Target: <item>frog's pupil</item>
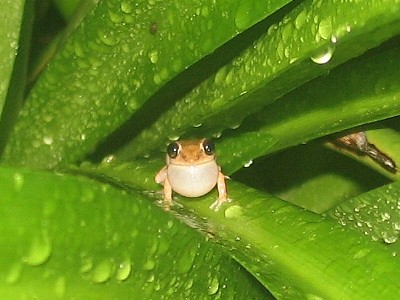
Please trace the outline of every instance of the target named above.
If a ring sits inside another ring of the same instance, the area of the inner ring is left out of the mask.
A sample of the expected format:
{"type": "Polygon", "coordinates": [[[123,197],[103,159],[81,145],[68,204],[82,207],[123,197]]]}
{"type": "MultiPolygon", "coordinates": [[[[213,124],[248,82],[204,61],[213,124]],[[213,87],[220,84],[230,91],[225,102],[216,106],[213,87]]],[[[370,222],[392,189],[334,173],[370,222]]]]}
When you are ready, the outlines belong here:
{"type": "Polygon", "coordinates": [[[214,143],[210,140],[207,139],[203,141],[203,147],[205,154],[209,155],[213,155],[215,151],[215,147],[214,143]]]}
{"type": "Polygon", "coordinates": [[[179,145],[175,142],[171,143],[167,146],[167,153],[170,158],[176,158],[178,155],[179,149],[179,145]]]}

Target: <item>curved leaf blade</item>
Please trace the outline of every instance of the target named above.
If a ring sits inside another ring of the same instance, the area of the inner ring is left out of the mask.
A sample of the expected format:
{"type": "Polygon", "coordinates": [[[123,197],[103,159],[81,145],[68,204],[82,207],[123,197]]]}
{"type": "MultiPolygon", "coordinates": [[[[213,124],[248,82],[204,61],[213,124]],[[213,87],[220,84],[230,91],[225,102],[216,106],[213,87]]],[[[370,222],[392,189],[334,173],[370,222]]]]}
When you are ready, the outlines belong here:
{"type": "Polygon", "coordinates": [[[114,0],[100,2],[91,14],[85,18],[81,26],[75,30],[33,89],[21,113],[4,155],[4,163],[37,167],[51,167],[60,163],[73,163],[94,149],[96,145],[122,124],[145,103],[147,99],[169,80],[199,59],[209,54],[239,32],[277,9],[288,2],[287,0],[265,1],[216,1],[208,0],[196,1],[192,0],[180,1],[121,1],[114,0]],[[242,19],[243,5],[254,7],[262,7],[262,9],[242,19]],[[214,34],[209,34],[211,28],[214,34]]]}
{"type": "Polygon", "coordinates": [[[400,32],[400,7],[397,1],[376,1],[350,2],[337,0],[329,1],[310,0],[304,2],[287,14],[279,24],[271,26],[267,33],[231,63],[222,68],[213,76],[196,88],[156,121],[151,127],[144,131],[128,145],[119,152],[119,158],[126,159],[148,154],[156,149],[160,149],[168,139],[175,139],[182,136],[220,136],[222,131],[228,128],[234,129],[240,126],[242,119],[305,82],[323,74],[334,67],[380,44],[389,38],[400,32]],[[322,52],[325,56],[315,57],[322,52]]]}
{"type": "Polygon", "coordinates": [[[268,295],[267,291],[233,260],[201,235],[151,203],[141,193],[119,189],[114,186],[85,178],[68,175],[1,168],[0,173],[1,204],[0,269],[0,295],[7,299],[40,297],[47,298],[87,298],[105,299],[116,298],[144,299],[159,298],[176,299],[209,297],[265,299],[268,295]]]}
{"type": "Polygon", "coordinates": [[[251,147],[244,148],[240,154],[248,159],[252,159],[278,151],[282,149],[353,127],[399,115],[400,107],[399,97],[400,87],[398,82],[400,63],[398,56],[399,48],[395,47],[377,54],[356,60],[332,70],[329,75],[314,80],[286,95],[274,103],[267,106],[260,112],[248,118],[232,136],[222,137],[219,147],[224,155],[220,157],[220,162],[227,174],[231,174],[241,168],[234,156],[235,152],[231,150],[231,144],[238,143],[247,136],[253,134],[259,140],[270,140],[274,141],[269,148],[257,142],[253,143],[251,147]]]}
{"type": "MultiPolygon", "coordinates": [[[[203,197],[198,201],[177,196],[176,200],[183,205],[185,209],[175,208],[183,220],[191,220],[192,213],[203,221],[205,226],[215,237],[217,242],[225,246],[229,253],[257,278],[278,298],[294,298],[298,299],[314,297],[328,299],[340,298],[347,299],[360,299],[380,297],[396,297],[399,293],[399,284],[396,277],[400,263],[385,246],[378,243],[371,243],[370,239],[350,229],[348,230],[332,220],[310,212],[266,194],[234,182],[228,181],[228,192],[233,201],[223,205],[218,213],[208,208],[213,201],[214,194],[203,197]]],[[[146,190],[161,189],[154,183],[154,176],[162,161],[147,161],[130,164],[103,165],[99,168],[88,168],[89,172],[105,174],[133,186],[146,190]]]]}

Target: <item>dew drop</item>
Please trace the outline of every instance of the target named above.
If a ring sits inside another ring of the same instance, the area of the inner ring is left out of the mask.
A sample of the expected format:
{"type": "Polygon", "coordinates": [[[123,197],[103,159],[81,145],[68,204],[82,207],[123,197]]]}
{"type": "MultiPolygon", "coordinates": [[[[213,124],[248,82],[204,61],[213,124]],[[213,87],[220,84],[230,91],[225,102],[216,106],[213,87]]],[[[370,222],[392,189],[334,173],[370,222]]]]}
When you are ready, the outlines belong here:
{"type": "Polygon", "coordinates": [[[20,190],[23,186],[24,182],[24,178],[22,174],[18,173],[15,173],[13,177],[14,179],[14,186],[16,190],[20,190]]]}
{"type": "Polygon", "coordinates": [[[400,230],[400,223],[398,222],[394,222],[393,225],[392,225],[395,230],[400,230]]]}
{"type": "Polygon", "coordinates": [[[149,58],[151,62],[151,63],[156,64],[158,61],[158,51],[154,50],[152,51],[150,51],[149,54],[149,58]]]}
{"type": "Polygon", "coordinates": [[[330,39],[331,38],[332,28],[332,22],[330,17],[327,17],[321,21],[318,28],[318,32],[321,37],[326,40],[330,39]]]}
{"type": "Polygon", "coordinates": [[[192,247],[186,251],[183,252],[180,257],[178,262],[177,263],[177,270],[182,274],[187,274],[190,270],[192,267],[198,250],[193,247],[192,247]]]}
{"type": "Polygon", "coordinates": [[[145,270],[149,271],[154,269],[156,264],[156,262],[152,259],[148,259],[144,264],[142,268],[144,270],[145,270]]]}
{"type": "Polygon", "coordinates": [[[7,275],[6,279],[6,283],[10,284],[14,284],[18,282],[18,281],[21,277],[22,273],[22,264],[18,262],[13,264],[12,265],[7,275]]]}
{"type": "Polygon", "coordinates": [[[93,269],[92,277],[92,281],[95,283],[103,283],[107,281],[111,276],[113,269],[113,264],[109,261],[106,260],[101,262],[93,269]]]}
{"type": "Polygon", "coordinates": [[[160,74],[155,74],[153,78],[153,80],[155,84],[160,85],[162,82],[162,77],[161,79],[160,74]]]}
{"type": "Polygon", "coordinates": [[[250,167],[253,163],[253,160],[249,160],[248,162],[244,164],[245,169],[246,168],[250,167]]]}
{"type": "Polygon", "coordinates": [[[87,258],[83,260],[79,270],[82,273],[86,273],[92,270],[94,265],[93,266],[93,261],[90,259],[87,258]]]}
{"type": "Polygon", "coordinates": [[[125,14],[130,14],[132,11],[132,7],[130,2],[124,1],[121,4],[121,8],[122,12],[127,13],[125,14]]]}
{"type": "Polygon", "coordinates": [[[398,240],[398,236],[394,234],[392,235],[385,234],[383,237],[384,242],[388,244],[390,244],[394,243],[398,240]]]}
{"type": "Polygon", "coordinates": [[[219,289],[219,282],[217,277],[213,277],[211,281],[208,289],[208,293],[209,295],[213,295],[217,293],[219,289]]]}
{"type": "Polygon", "coordinates": [[[243,214],[243,207],[238,205],[232,205],[225,210],[224,214],[226,218],[235,219],[236,219],[242,216],[243,214]]]}
{"type": "Polygon", "coordinates": [[[217,139],[218,138],[222,135],[222,132],[216,132],[212,134],[212,137],[217,139]]]}
{"type": "Polygon", "coordinates": [[[327,47],[327,48],[320,52],[310,57],[312,61],[318,64],[324,64],[330,61],[333,55],[335,48],[333,45],[331,45],[327,47]]]}
{"type": "Polygon", "coordinates": [[[40,235],[33,239],[33,240],[29,251],[27,255],[23,257],[23,262],[31,266],[38,266],[44,263],[50,258],[52,251],[52,244],[50,240],[47,236],[48,235],[40,235]]]}
{"type": "Polygon", "coordinates": [[[249,1],[241,1],[235,15],[235,23],[238,29],[243,29],[247,28],[248,25],[251,20],[250,15],[251,17],[251,11],[253,10],[252,3],[249,1]]]}
{"type": "Polygon", "coordinates": [[[117,280],[122,281],[126,280],[130,275],[131,273],[132,265],[130,259],[127,259],[121,263],[120,264],[118,267],[116,274],[116,276],[117,280]]]}
{"type": "Polygon", "coordinates": [[[391,217],[389,213],[385,212],[381,213],[381,215],[382,221],[386,221],[390,219],[391,217]]]}
{"type": "Polygon", "coordinates": [[[49,136],[45,136],[44,138],[43,136],[43,143],[47,145],[52,145],[53,141],[53,138],[49,136]]]}
{"type": "Polygon", "coordinates": [[[306,11],[304,10],[302,10],[296,18],[295,21],[295,26],[298,30],[299,29],[306,23],[307,18],[306,11]]]}

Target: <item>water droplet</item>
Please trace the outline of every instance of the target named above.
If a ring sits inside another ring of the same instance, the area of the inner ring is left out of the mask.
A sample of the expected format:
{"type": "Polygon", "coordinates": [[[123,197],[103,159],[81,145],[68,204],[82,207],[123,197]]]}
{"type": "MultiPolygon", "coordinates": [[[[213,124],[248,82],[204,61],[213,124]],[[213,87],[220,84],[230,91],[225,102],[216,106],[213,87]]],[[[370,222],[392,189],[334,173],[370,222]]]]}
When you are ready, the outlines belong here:
{"type": "Polygon", "coordinates": [[[241,217],[243,214],[243,207],[238,205],[232,205],[225,210],[224,214],[226,218],[236,219],[237,218],[241,217]]]}
{"type": "Polygon", "coordinates": [[[395,234],[391,235],[387,234],[384,234],[383,239],[385,243],[390,244],[394,243],[398,240],[398,236],[395,234]]]}
{"type": "Polygon", "coordinates": [[[327,17],[321,21],[318,28],[318,32],[321,37],[322,38],[326,40],[330,39],[331,38],[332,30],[332,24],[331,17],[327,17]]]}
{"type": "Polygon", "coordinates": [[[192,267],[197,253],[197,249],[195,247],[191,247],[186,251],[182,252],[178,262],[177,263],[177,269],[179,273],[183,274],[187,274],[190,270],[192,267]]]}
{"type": "Polygon", "coordinates": [[[168,136],[168,139],[171,141],[176,141],[180,139],[180,136],[178,135],[172,135],[168,136]]]}
{"type": "Polygon", "coordinates": [[[117,43],[117,41],[110,32],[106,33],[99,31],[98,34],[99,40],[104,44],[110,46],[116,45],[117,43]]]}
{"type": "Polygon", "coordinates": [[[393,228],[393,229],[398,230],[400,230],[400,223],[399,222],[395,222],[392,224],[393,228]]]}
{"type": "Polygon", "coordinates": [[[13,264],[12,265],[7,275],[6,279],[6,283],[10,284],[14,284],[18,282],[18,281],[21,277],[22,273],[22,264],[18,262],[13,264]]]}
{"type": "Polygon", "coordinates": [[[162,77],[161,79],[160,74],[155,74],[153,78],[153,80],[155,84],[160,85],[162,82],[162,77]]]}
{"type": "Polygon", "coordinates": [[[39,235],[33,239],[32,243],[27,255],[23,257],[23,262],[31,266],[38,266],[44,263],[49,259],[52,252],[52,244],[49,238],[46,234],[42,234],[40,235],[39,235]]]}
{"type": "Polygon", "coordinates": [[[116,278],[120,281],[126,280],[130,275],[131,273],[131,269],[132,267],[130,259],[127,259],[121,263],[120,264],[118,267],[116,274],[116,278]]]}
{"type": "Polygon", "coordinates": [[[253,160],[249,160],[248,162],[244,164],[245,169],[246,168],[250,167],[253,163],[253,160]]]}
{"type": "Polygon", "coordinates": [[[324,64],[328,62],[329,62],[333,55],[335,48],[333,45],[329,45],[327,48],[314,55],[311,57],[310,57],[312,61],[318,64],[324,64]]]}
{"type": "Polygon", "coordinates": [[[49,136],[45,136],[44,138],[43,136],[43,143],[47,145],[52,145],[53,141],[53,138],[49,136]]]}
{"type": "Polygon", "coordinates": [[[219,282],[217,277],[213,277],[211,281],[208,289],[208,293],[209,295],[213,295],[217,293],[219,289],[219,282]]]}
{"type": "Polygon", "coordinates": [[[295,26],[298,30],[299,29],[306,23],[307,19],[307,15],[305,10],[302,10],[296,18],[295,21],[295,26]]]}
{"type": "Polygon", "coordinates": [[[156,264],[155,260],[151,259],[148,259],[144,264],[142,268],[144,270],[145,270],[149,271],[154,269],[156,264]]]}
{"type": "Polygon", "coordinates": [[[123,1],[121,4],[121,8],[122,12],[127,13],[125,14],[130,14],[132,11],[132,7],[130,2],[123,1]]]}
{"type": "Polygon", "coordinates": [[[222,135],[222,132],[216,132],[212,134],[212,137],[217,139],[218,138],[222,135]]]}
{"type": "Polygon", "coordinates": [[[154,50],[153,50],[149,52],[149,58],[151,62],[151,63],[156,64],[158,60],[158,51],[154,50]]]}
{"type": "Polygon", "coordinates": [[[391,217],[389,213],[385,212],[381,213],[381,215],[382,221],[386,221],[390,219],[391,217]]]}
{"type": "Polygon", "coordinates": [[[122,23],[124,19],[123,16],[123,15],[118,14],[111,10],[109,10],[108,14],[111,21],[112,22],[116,24],[121,23],[122,23]]]}
{"type": "Polygon", "coordinates": [[[235,23],[238,29],[245,29],[250,25],[251,19],[251,12],[253,11],[252,2],[250,1],[240,1],[239,7],[237,9],[235,17],[235,23]]]}
{"type": "Polygon", "coordinates": [[[93,269],[92,277],[92,281],[95,283],[103,283],[107,281],[108,281],[112,274],[113,270],[113,265],[110,261],[106,260],[101,262],[93,269]]]}
{"type": "Polygon", "coordinates": [[[24,182],[24,178],[22,174],[18,173],[15,173],[13,177],[14,177],[14,186],[16,190],[20,190],[23,186],[24,182]]]}
{"type": "Polygon", "coordinates": [[[54,290],[57,297],[62,298],[65,296],[66,290],[66,281],[65,277],[61,276],[55,281],[54,290]]]}
{"type": "Polygon", "coordinates": [[[201,15],[206,18],[209,16],[209,8],[206,6],[205,6],[201,8],[201,15]]]}
{"type": "Polygon", "coordinates": [[[93,262],[92,259],[91,259],[85,258],[87,259],[83,259],[80,269],[79,269],[81,273],[86,273],[92,270],[94,265],[93,266],[93,262]]]}

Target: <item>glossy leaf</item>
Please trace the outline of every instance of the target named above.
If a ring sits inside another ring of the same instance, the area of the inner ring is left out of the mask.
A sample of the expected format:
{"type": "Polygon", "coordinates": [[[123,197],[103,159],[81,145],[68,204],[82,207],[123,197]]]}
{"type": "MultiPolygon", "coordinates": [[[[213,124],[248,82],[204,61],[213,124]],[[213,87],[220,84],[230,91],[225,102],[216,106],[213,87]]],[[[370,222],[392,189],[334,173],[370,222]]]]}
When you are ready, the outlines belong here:
{"type": "Polygon", "coordinates": [[[400,249],[398,240],[400,232],[400,205],[399,201],[400,189],[400,183],[397,182],[371,191],[354,198],[349,201],[331,209],[327,214],[336,219],[344,226],[356,229],[375,241],[379,241],[388,244],[393,252],[393,256],[397,256],[400,249]]]}
{"type": "Polygon", "coordinates": [[[7,2],[3,1],[0,16],[0,37],[2,35],[0,51],[0,111],[1,111],[7,96],[7,93],[14,65],[15,59],[17,55],[19,42],[20,29],[24,12],[24,7],[25,1],[22,0],[18,1],[7,2]]]}
{"type": "Polygon", "coordinates": [[[213,51],[241,31],[275,11],[288,2],[283,0],[269,1],[213,1],[209,0],[197,1],[113,1],[101,1],[92,12],[73,33],[36,84],[26,102],[6,150],[4,162],[8,164],[36,167],[51,167],[60,163],[73,163],[82,158],[108,135],[120,126],[169,80],[195,62],[213,51]],[[254,14],[247,14],[247,8],[254,8],[254,14]]]}
{"type": "Polygon", "coordinates": [[[1,222],[0,253],[0,295],[6,299],[37,298],[90,298],[105,299],[116,298],[143,299],[159,298],[176,299],[210,297],[260,299],[268,298],[268,292],[231,258],[218,246],[149,202],[143,194],[84,178],[69,175],[0,168],[0,188],[3,192],[0,201],[1,222]]]}
{"type": "MultiPolygon", "coordinates": [[[[239,184],[229,180],[228,185],[229,196],[233,199],[231,203],[225,203],[217,213],[209,208],[209,204],[213,202],[214,192],[198,201],[176,196],[177,201],[183,205],[184,209],[177,207],[173,210],[182,215],[182,219],[190,224],[194,221],[192,215],[201,216],[207,231],[213,235],[217,242],[225,246],[231,254],[278,298],[289,298],[294,299],[315,297],[322,298],[337,298],[362,299],[366,297],[392,297],[398,294],[399,285],[395,278],[400,263],[384,245],[370,242],[369,238],[352,230],[346,230],[340,225],[332,220],[310,212],[258,191],[239,184]],[[352,278],[350,285],[348,279],[352,278]]],[[[159,161],[154,162],[148,160],[141,163],[137,161],[133,164],[107,165],[94,170],[88,167],[89,172],[96,172],[110,176],[141,189],[153,191],[156,187],[153,177],[159,165],[159,161]]]]}
{"type": "Polygon", "coordinates": [[[270,140],[274,141],[269,148],[257,143],[241,151],[240,156],[252,159],[292,146],[336,132],[400,114],[400,103],[398,99],[400,94],[399,78],[400,62],[398,55],[399,48],[394,48],[378,54],[359,59],[335,69],[328,75],[314,80],[295,90],[246,120],[238,131],[243,130],[242,134],[236,133],[221,140],[220,146],[222,153],[230,153],[220,159],[228,175],[242,167],[230,152],[231,146],[252,133],[256,132],[259,140],[270,140]]]}
{"type": "Polygon", "coordinates": [[[365,1],[361,2],[308,0],[302,3],[287,14],[283,20],[269,28],[267,33],[232,62],[224,67],[182,99],[176,103],[174,107],[160,117],[149,129],[145,130],[119,153],[121,160],[147,154],[153,150],[163,147],[167,139],[175,139],[182,136],[220,136],[224,129],[239,127],[243,118],[257,111],[263,106],[275,101],[279,97],[307,81],[325,73],[334,67],[376,46],[400,32],[400,7],[397,1],[365,1]]]}

